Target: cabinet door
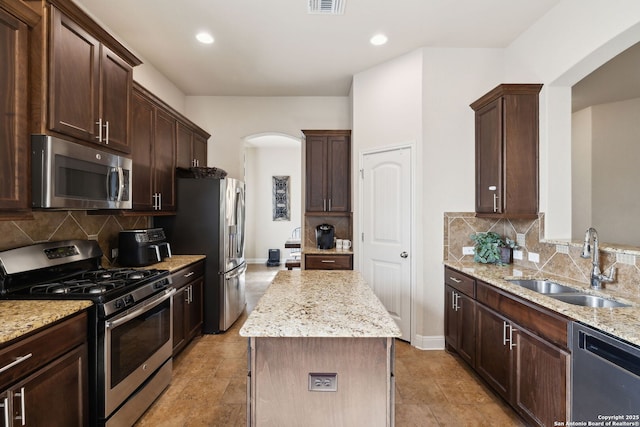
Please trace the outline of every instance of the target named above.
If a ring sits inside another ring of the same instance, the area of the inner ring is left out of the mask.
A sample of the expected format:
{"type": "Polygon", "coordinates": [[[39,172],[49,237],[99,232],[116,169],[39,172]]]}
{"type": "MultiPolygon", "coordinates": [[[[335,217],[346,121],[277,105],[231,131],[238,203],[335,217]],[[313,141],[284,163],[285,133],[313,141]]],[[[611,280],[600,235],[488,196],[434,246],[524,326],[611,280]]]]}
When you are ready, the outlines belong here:
{"type": "Polygon", "coordinates": [[[131,152],[129,140],[129,108],[132,90],[132,68],[114,53],[103,45],[101,49],[102,53],[101,66],[102,73],[101,77],[102,117],[104,127],[102,136],[108,147],[127,153],[131,152]]]}
{"type": "Polygon", "coordinates": [[[17,425],[21,425],[40,426],[80,427],[88,425],[88,389],[86,372],[87,368],[87,345],[82,345],[41,369],[13,388],[13,418],[21,417],[17,425]],[[22,413],[22,400],[24,400],[24,413],[22,413]]]}
{"type": "Polygon", "coordinates": [[[51,59],[49,71],[49,128],[64,134],[87,141],[97,141],[94,136],[97,134],[99,113],[100,44],[97,40],[56,9],[51,7],[52,14],[51,45],[51,59]]]}
{"type": "Polygon", "coordinates": [[[445,342],[449,349],[458,352],[458,316],[455,307],[455,290],[451,287],[445,284],[445,342]]]}
{"type": "Polygon", "coordinates": [[[187,289],[187,285],[177,290],[177,291],[172,298],[173,308],[173,355],[175,356],[185,342],[186,337],[185,330],[185,309],[187,305],[187,298],[188,294],[187,289]]]}
{"type": "Polygon", "coordinates": [[[161,193],[161,210],[175,210],[174,196],[175,192],[175,157],[176,135],[176,121],[174,117],[166,113],[160,109],[156,109],[155,131],[153,148],[154,158],[154,182],[155,192],[161,193]]]}
{"type": "Polygon", "coordinates": [[[531,424],[551,426],[558,420],[566,420],[569,361],[569,355],[565,352],[536,336],[521,330],[517,333],[516,344],[517,354],[514,404],[521,413],[531,424]]]}
{"type": "Polygon", "coordinates": [[[177,122],[177,138],[176,161],[176,167],[188,168],[196,165],[193,163],[194,157],[192,151],[193,131],[180,122],[177,122]]]}
{"type": "Polygon", "coordinates": [[[207,166],[207,139],[195,133],[193,134],[192,154],[196,162],[196,166],[205,167],[207,166]]]}
{"type": "Polygon", "coordinates": [[[351,178],[350,171],[350,141],[348,137],[342,136],[329,136],[327,139],[327,152],[328,156],[327,165],[327,211],[336,212],[350,212],[350,190],[351,186],[350,182],[351,178]]]}
{"type": "Polygon", "coordinates": [[[313,135],[306,137],[305,154],[306,160],[305,164],[306,170],[306,199],[305,203],[307,212],[323,212],[327,210],[327,148],[326,137],[313,135]]]}
{"type": "Polygon", "coordinates": [[[0,92],[3,98],[0,104],[0,169],[3,175],[0,185],[0,209],[29,209],[28,178],[29,140],[27,134],[27,97],[28,29],[25,24],[0,9],[0,92]]]}
{"type": "Polygon", "coordinates": [[[499,98],[476,112],[476,212],[487,213],[502,213],[502,198],[502,127],[503,113],[502,98],[499,98]]]}
{"type": "Polygon", "coordinates": [[[141,95],[133,92],[131,107],[132,111],[132,133],[131,138],[133,169],[132,173],[133,177],[132,182],[132,206],[134,210],[152,210],[153,178],[153,155],[152,150],[154,134],[155,109],[153,105],[141,95]]]}
{"type": "Polygon", "coordinates": [[[468,363],[472,366],[475,366],[476,343],[476,304],[474,300],[463,294],[459,293],[457,304],[458,308],[458,320],[457,324],[458,328],[458,354],[468,363]]]}
{"type": "Polygon", "coordinates": [[[203,298],[204,278],[201,278],[194,281],[189,285],[191,288],[191,297],[189,307],[189,314],[187,320],[187,333],[189,338],[200,335],[203,321],[203,298]]]}
{"type": "Polygon", "coordinates": [[[504,345],[506,319],[489,309],[477,303],[476,310],[477,315],[476,356],[476,370],[494,389],[498,394],[502,396],[505,400],[510,401],[512,361],[512,353],[509,348],[508,344],[504,345]]]}

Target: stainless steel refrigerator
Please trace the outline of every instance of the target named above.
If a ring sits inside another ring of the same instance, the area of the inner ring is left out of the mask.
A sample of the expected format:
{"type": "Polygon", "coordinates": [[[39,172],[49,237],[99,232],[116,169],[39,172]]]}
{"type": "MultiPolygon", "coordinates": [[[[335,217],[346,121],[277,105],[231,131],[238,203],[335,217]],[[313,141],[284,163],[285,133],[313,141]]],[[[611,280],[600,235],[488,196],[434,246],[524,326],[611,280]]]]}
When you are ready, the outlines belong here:
{"type": "Polygon", "coordinates": [[[237,320],[246,305],[245,290],[245,277],[246,265],[244,256],[245,226],[245,184],[239,180],[227,178],[221,179],[210,179],[178,178],[176,192],[177,200],[177,215],[154,218],[154,226],[164,228],[174,254],[206,254],[206,264],[203,310],[204,323],[203,332],[209,334],[224,332],[237,320]]]}

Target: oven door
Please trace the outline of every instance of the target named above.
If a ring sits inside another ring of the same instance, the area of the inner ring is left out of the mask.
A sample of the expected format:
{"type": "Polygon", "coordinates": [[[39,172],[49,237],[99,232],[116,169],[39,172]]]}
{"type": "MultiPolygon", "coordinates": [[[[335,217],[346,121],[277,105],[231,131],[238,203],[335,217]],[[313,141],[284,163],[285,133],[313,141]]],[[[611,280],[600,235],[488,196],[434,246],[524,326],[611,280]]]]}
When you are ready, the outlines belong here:
{"type": "Polygon", "coordinates": [[[104,345],[105,359],[105,417],[107,417],[133,393],[167,361],[172,355],[173,328],[172,297],[176,290],[172,288],[142,302],[129,310],[106,321],[104,326],[105,336],[104,345]]]}

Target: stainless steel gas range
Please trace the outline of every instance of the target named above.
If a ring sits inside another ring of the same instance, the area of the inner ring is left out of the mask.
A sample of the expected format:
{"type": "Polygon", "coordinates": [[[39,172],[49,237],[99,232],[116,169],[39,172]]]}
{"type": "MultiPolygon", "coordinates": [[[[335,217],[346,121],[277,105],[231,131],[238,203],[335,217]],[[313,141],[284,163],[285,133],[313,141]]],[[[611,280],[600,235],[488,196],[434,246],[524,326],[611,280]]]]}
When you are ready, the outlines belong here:
{"type": "Polygon", "coordinates": [[[90,300],[94,302],[89,318],[89,352],[90,416],[92,426],[131,426],[170,383],[172,370],[172,296],[174,292],[168,270],[105,269],[100,267],[102,252],[97,242],[86,240],[68,240],[38,244],[0,252],[0,293],[3,299],[69,299],[90,300]]]}

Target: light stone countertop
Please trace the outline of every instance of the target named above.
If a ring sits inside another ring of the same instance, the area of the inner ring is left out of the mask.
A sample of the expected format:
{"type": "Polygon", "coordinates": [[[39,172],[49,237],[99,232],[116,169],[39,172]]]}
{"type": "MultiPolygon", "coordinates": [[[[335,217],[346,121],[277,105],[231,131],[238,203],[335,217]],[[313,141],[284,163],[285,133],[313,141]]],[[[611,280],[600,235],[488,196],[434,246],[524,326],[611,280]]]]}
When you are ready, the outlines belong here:
{"type": "Polygon", "coordinates": [[[617,295],[605,289],[601,290],[590,289],[589,284],[576,281],[511,265],[503,266],[492,265],[469,262],[458,262],[444,261],[445,265],[474,277],[567,317],[611,334],[636,345],[640,345],[640,298],[617,295]],[[628,307],[600,308],[584,307],[565,303],[545,295],[508,282],[508,278],[513,279],[533,278],[538,279],[546,279],[578,289],[582,292],[620,301],[632,305],[628,307]]]}
{"type": "Polygon", "coordinates": [[[303,254],[326,255],[352,255],[353,253],[352,249],[345,249],[339,250],[335,248],[329,249],[319,249],[316,247],[310,246],[312,247],[305,246],[302,250],[303,254]]]}
{"type": "Polygon", "coordinates": [[[174,255],[170,258],[165,258],[162,262],[154,264],[140,268],[147,269],[152,269],[169,270],[170,272],[174,272],[186,266],[201,260],[206,259],[206,256],[202,255],[174,255]]]}
{"type": "Polygon", "coordinates": [[[12,340],[46,326],[66,317],[72,315],[92,306],[92,301],[78,300],[55,301],[49,300],[0,300],[0,346],[12,340]]]}
{"type": "Polygon", "coordinates": [[[240,335],[247,337],[329,337],[333,338],[354,337],[400,337],[401,333],[397,326],[373,291],[364,280],[359,272],[353,271],[297,270],[287,271],[283,270],[278,272],[274,279],[240,330],[240,335]]]}

